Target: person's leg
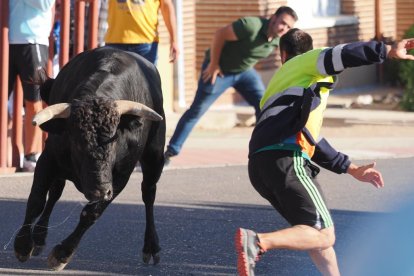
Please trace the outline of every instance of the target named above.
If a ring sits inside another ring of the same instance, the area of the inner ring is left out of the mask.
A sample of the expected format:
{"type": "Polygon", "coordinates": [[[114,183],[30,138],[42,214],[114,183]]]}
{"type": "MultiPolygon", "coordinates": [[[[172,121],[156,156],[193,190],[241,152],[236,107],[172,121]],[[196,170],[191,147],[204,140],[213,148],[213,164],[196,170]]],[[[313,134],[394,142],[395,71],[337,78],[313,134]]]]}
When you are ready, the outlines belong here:
{"type": "Polygon", "coordinates": [[[146,55],[144,55],[145,58],[155,65],[157,65],[158,55],[158,42],[154,42],[149,44],[150,47],[149,50],[146,55]]]}
{"type": "Polygon", "coordinates": [[[255,113],[257,119],[260,112],[260,101],[263,96],[265,89],[264,85],[259,75],[256,70],[252,68],[238,75],[237,80],[234,87],[243,97],[249,104],[255,108],[255,113]]]}
{"type": "Polygon", "coordinates": [[[208,82],[209,83],[204,83],[200,77],[198,84],[198,88],[193,102],[190,107],[183,115],[180,119],[177,125],[173,135],[167,147],[167,152],[173,156],[179,154],[183,145],[185,141],[196,124],[208,109],[217,99],[225,90],[231,86],[232,76],[226,76],[222,77],[218,77],[214,85],[212,85],[208,82]]]}
{"type": "Polygon", "coordinates": [[[24,152],[25,156],[32,154],[39,154],[42,150],[42,133],[41,129],[37,126],[32,126],[32,120],[35,114],[42,110],[42,101],[36,101],[34,102],[25,100],[25,109],[24,128],[25,132],[24,133],[24,152]]]}
{"type": "Polygon", "coordinates": [[[260,245],[264,250],[279,249],[299,250],[306,251],[313,250],[326,249],[334,245],[335,240],[334,227],[331,227],[319,230],[313,227],[305,225],[296,225],[289,228],[284,229],[273,232],[267,233],[258,233],[258,237],[260,241],[260,245]]]}
{"type": "Polygon", "coordinates": [[[281,215],[288,220],[292,227],[268,233],[256,233],[259,247],[264,251],[275,249],[284,249],[308,251],[315,264],[324,275],[340,275],[333,246],[335,242],[335,234],[332,219],[326,206],[316,178],[316,168],[301,156],[299,152],[281,151],[268,151],[266,152],[258,153],[250,157],[248,168],[250,181],[259,194],[270,202],[281,215]]]}
{"type": "Polygon", "coordinates": [[[254,231],[240,228],[236,233],[235,242],[236,240],[236,248],[238,252],[238,270],[241,275],[251,275],[256,263],[260,255],[269,250],[276,249],[283,249],[307,251],[319,271],[324,275],[339,276],[340,274],[333,245],[335,241],[334,226],[320,230],[314,228],[306,225],[297,225],[292,227],[269,233],[255,233],[254,231]]]}
{"type": "Polygon", "coordinates": [[[18,73],[18,69],[16,63],[21,56],[21,52],[19,50],[19,45],[15,45],[11,44],[10,46],[9,44],[9,61],[8,88],[8,96],[10,97],[11,94],[14,89],[15,84],[18,73]]]}
{"type": "Polygon", "coordinates": [[[155,42],[154,43],[150,43],[130,44],[107,44],[108,47],[111,47],[119,49],[124,51],[128,51],[133,52],[139,55],[140,55],[155,65],[156,65],[157,60],[158,56],[157,57],[158,51],[158,44],[159,43],[155,42]]]}
{"type": "Polygon", "coordinates": [[[20,76],[22,80],[22,84],[25,104],[24,135],[24,151],[26,164],[32,164],[26,169],[33,170],[38,156],[42,150],[42,133],[39,127],[34,127],[31,122],[35,114],[42,110],[42,104],[40,96],[40,86],[32,83],[40,80],[41,71],[45,69],[48,55],[48,46],[36,44],[33,45],[27,45],[24,50],[23,55],[25,62],[19,65],[20,67],[20,76]]]}
{"type": "Polygon", "coordinates": [[[142,56],[149,61],[155,65],[156,65],[157,59],[158,48],[158,44],[157,42],[153,42],[153,43],[130,44],[129,45],[127,50],[138,54],[142,56]]]}
{"type": "Polygon", "coordinates": [[[283,249],[309,251],[308,252],[312,260],[323,275],[339,275],[339,270],[334,249],[333,248],[335,241],[334,226],[319,230],[306,225],[297,225],[292,227],[269,233],[258,233],[259,245],[265,251],[273,249],[283,249]]]}
{"type": "Polygon", "coordinates": [[[340,275],[340,274],[337,262],[336,255],[335,251],[333,247],[329,247],[329,248],[321,250],[312,250],[308,251],[309,254],[314,263],[322,274],[323,275],[340,275]]]}

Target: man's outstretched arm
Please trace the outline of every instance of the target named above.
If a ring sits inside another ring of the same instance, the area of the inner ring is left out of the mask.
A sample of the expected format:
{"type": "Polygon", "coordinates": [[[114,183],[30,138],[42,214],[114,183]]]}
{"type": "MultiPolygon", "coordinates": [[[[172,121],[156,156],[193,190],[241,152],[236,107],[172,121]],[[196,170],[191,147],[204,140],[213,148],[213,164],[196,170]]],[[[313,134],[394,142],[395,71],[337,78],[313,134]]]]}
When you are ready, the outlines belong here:
{"type": "Polygon", "coordinates": [[[380,188],[384,187],[384,182],[381,173],[375,169],[374,168],[376,164],[374,161],[373,163],[366,165],[358,166],[352,163],[350,164],[348,168],[347,173],[351,175],[358,180],[362,182],[365,182],[370,183],[376,187],[376,188],[380,188]]]}
{"type": "Polygon", "coordinates": [[[326,139],[322,138],[317,144],[315,148],[315,153],[312,158],[312,162],[313,161],[320,166],[331,171],[339,174],[343,173],[347,173],[351,175],[358,180],[362,182],[366,182],[370,183],[376,187],[380,188],[384,186],[384,182],[381,173],[374,168],[376,164],[375,162],[365,165],[358,166],[350,161],[348,156],[342,153],[337,151],[330,145],[326,139]]]}
{"type": "Polygon", "coordinates": [[[341,73],[344,69],[377,63],[382,63],[387,58],[414,60],[414,56],[407,53],[407,50],[414,49],[414,39],[406,39],[396,43],[394,46],[386,45],[382,42],[375,41],[363,42],[356,42],[338,45],[332,48],[328,48],[323,50],[318,57],[317,66],[319,72],[324,75],[335,75],[341,73]]]}
{"type": "Polygon", "coordinates": [[[387,57],[390,58],[403,59],[410,60],[414,60],[414,56],[407,53],[408,50],[414,49],[414,39],[405,39],[403,40],[398,42],[393,46],[388,45],[386,46],[387,52],[387,57]]]}

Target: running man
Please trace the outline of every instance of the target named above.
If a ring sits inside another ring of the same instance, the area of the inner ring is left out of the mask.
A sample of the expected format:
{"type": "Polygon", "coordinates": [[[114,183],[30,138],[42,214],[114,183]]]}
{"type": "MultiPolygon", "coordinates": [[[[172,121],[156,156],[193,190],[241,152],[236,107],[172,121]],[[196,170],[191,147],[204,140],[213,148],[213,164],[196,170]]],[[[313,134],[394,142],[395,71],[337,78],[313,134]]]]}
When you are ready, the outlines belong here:
{"type": "Polygon", "coordinates": [[[334,224],[316,179],[319,169],[314,163],[337,174],[348,173],[359,181],[371,183],[375,188],[382,188],[384,184],[381,173],[375,169],[375,163],[359,166],[351,162],[347,155],[337,151],[323,138],[319,137],[321,127],[329,93],[335,83],[336,75],[348,68],[383,62],[387,58],[405,59],[414,60],[414,56],[407,54],[407,50],[414,48],[414,40],[402,40],[393,47],[377,41],[342,44],[335,47],[312,50],[312,39],[310,35],[298,29],[291,29],[280,40],[281,57],[283,65],[273,76],[261,101],[261,112],[249,144],[249,161],[248,168],[250,180],[253,186],[262,197],[268,200],[275,209],[290,223],[292,227],[268,233],[257,233],[251,230],[239,228],[235,236],[235,244],[238,255],[238,270],[240,275],[254,275],[254,268],[259,256],[268,250],[277,249],[303,250],[308,252],[315,265],[323,275],[340,275],[333,245],[335,241],[334,224]]]}

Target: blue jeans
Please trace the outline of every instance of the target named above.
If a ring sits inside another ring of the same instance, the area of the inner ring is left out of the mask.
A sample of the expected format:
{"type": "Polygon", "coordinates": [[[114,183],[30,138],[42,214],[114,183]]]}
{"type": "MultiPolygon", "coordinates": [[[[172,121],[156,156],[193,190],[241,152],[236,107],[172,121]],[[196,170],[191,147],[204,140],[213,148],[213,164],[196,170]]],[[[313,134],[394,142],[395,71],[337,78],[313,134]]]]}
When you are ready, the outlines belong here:
{"type": "Polygon", "coordinates": [[[154,42],[152,43],[131,44],[106,44],[107,46],[119,49],[121,50],[133,52],[142,56],[149,61],[155,65],[156,65],[157,61],[158,42],[154,42]]]}
{"type": "MultiPolygon", "coordinates": [[[[217,77],[215,84],[213,86],[210,82],[204,83],[200,75],[198,83],[198,88],[193,102],[189,109],[183,114],[178,123],[167,148],[168,151],[175,155],[178,155],[185,141],[198,121],[219,96],[229,87],[234,87],[244,98],[249,104],[255,108],[256,119],[260,112],[260,107],[259,105],[265,89],[262,81],[255,69],[252,68],[241,73],[233,74],[226,74],[222,77],[217,77]]],[[[208,63],[204,61],[201,72],[207,67],[208,63]]]]}

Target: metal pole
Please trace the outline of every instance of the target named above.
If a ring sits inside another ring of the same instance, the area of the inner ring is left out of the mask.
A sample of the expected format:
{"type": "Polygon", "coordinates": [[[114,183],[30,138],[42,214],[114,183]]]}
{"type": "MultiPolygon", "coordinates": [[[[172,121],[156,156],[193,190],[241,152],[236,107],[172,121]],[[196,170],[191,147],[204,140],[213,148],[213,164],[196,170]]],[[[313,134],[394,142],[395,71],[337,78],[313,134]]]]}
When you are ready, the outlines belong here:
{"type": "Polygon", "coordinates": [[[375,39],[378,41],[382,40],[383,36],[382,19],[382,9],[381,11],[382,1],[380,0],[375,0],[375,39]]]}
{"type": "Polygon", "coordinates": [[[184,56],[183,25],[183,4],[182,0],[176,0],[177,35],[177,42],[180,54],[178,57],[177,66],[177,75],[178,101],[178,105],[180,108],[184,108],[186,104],[185,99],[185,77],[184,60],[184,56]]]}
{"type": "Polygon", "coordinates": [[[0,6],[1,4],[0,21],[0,172],[7,172],[7,158],[8,154],[7,147],[7,135],[8,131],[7,127],[8,115],[7,111],[8,95],[8,75],[9,55],[8,30],[9,0],[2,0],[0,6]]]}
{"type": "MultiPolygon", "coordinates": [[[[382,20],[382,11],[381,9],[382,5],[382,1],[380,0],[375,0],[375,40],[378,41],[383,41],[384,37],[383,35],[382,20]]],[[[377,65],[378,71],[378,80],[382,85],[384,81],[384,66],[383,64],[379,64],[377,65]]]]}
{"type": "Polygon", "coordinates": [[[22,113],[23,107],[22,109],[23,103],[23,92],[20,77],[17,77],[17,79],[14,91],[13,112],[13,119],[12,138],[13,156],[12,163],[13,167],[22,168],[22,162],[24,154],[23,139],[23,122],[22,113]]]}
{"type": "Polygon", "coordinates": [[[78,54],[84,51],[84,36],[85,30],[84,32],[85,26],[85,2],[83,1],[76,1],[75,6],[75,19],[74,40],[74,55],[78,54]]]}
{"type": "Polygon", "coordinates": [[[96,48],[98,45],[98,25],[99,5],[98,0],[94,0],[90,2],[89,11],[89,29],[88,44],[88,48],[91,49],[96,48]]]}
{"type": "Polygon", "coordinates": [[[70,25],[70,0],[62,0],[61,5],[61,21],[60,42],[60,50],[59,63],[61,69],[69,60],[69,47],[70,25]]]}

